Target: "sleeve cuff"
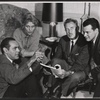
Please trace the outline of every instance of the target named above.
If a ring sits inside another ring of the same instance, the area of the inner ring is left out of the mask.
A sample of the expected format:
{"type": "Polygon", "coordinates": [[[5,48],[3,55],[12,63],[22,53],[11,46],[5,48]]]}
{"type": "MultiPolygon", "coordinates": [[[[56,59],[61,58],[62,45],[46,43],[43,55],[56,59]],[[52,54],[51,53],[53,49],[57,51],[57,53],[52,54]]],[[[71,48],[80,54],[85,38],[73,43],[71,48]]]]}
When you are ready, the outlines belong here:
{"type": "Polygon", "coordinates": [[[30,67],[29,68],[29,69],[32,73],[32,68],[30,67]]]}

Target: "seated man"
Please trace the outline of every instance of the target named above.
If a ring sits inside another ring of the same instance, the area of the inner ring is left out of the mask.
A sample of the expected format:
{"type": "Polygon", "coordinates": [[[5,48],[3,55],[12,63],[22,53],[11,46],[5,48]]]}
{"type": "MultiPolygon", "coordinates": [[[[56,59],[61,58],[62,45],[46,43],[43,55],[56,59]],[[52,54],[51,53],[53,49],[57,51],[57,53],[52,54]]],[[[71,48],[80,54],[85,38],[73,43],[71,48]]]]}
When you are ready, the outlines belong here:
{"type": "MultiPolygon", "coordinates": [[[[66,31],[66,35],[62,37],[61,38],[58,44],[57,50],[54,57],[51,62],[51,65],[54,66],[57,64],[59,64],[60,65],[62,69],[62,73],[58,73],[58,74],[56,73],[57,78],[54,78],[54,76],[51,76],[53,77],[49,79],[52,79],[51,83],[48,83],[48,87],[50,87],[50,90],[54,85],[59,83],[61,86],[61,98],[65,97],[65,96],[69,95],[69,90],[73,91],[72,90],[73,88],[77,86],[78,83],[85,80],[89,72],[89,66],[88,64],[89,60],[88,45],[84,37],[78,30],[79,28],[78,29],[78,24],[76,20],[72,19],[66,19],[64,23],[65,31],[66,31]]],[[[48,96],[47,93],[49,94],[48,89],[45,94],[47,96],[48,96]]],[[[53,94],[56,95],[56,94],[57,93],[53,94]]]]}
{"type": "Polygon", "coordinates": [[[9,98],[9,97],[12,98],[19,98],[23,97],[22,98],[26,97],[31,98],[40,98],[42,94],[41,93],[39,89],[39,88],[35,75],[34,77],[34,72],[38,69],[40,69],[40,62],[42,61],[44,54],[39,52],[39,53],[37,52],[36,54],[23,64],[21,62],[19,65],[14,63],[14,61],[16,62],[19,58],[20,51],[19,46],[15,39],[10,37],[6,38],[1,42],[1,50],[2,54],[0,56],[0,97],[9,98]]]}
{"type": "Polygon", "coordinates": [[[100,56],[100,24],[98,20],[94,18],[90,18],[86,20],[83,22],[83,30],[84,36],[86,40],[86,41],[90,42],[91,46],[90,44],[90,48],[89,52],[90,50],[91,60],[91,64],[90,62],[91,66],[91,74],[93,78],[94,82],[96,82],[96,86],[93,97],[96,98],[100,98],[100,58],[99,60],[100,56]]]}

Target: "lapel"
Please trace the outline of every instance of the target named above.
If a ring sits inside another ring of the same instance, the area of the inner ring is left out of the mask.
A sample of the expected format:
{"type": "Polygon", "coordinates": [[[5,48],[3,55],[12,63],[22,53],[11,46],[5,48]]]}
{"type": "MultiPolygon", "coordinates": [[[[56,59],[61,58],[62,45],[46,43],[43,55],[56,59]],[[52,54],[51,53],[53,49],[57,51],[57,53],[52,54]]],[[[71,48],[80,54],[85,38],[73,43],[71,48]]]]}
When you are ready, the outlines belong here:
{"type": "Polygon", "coordinates": [[[65,52],[69,57],[70,53],[70,42],[69,40],[66,44],[66,50],[65,51],[67,52],[65,52]]]}
{"type": "Polygon", "coordinates": [[[94,51],[97,51],[98,47],[98,45],[100,42],[100,34],[99,34],[96,40],[93,51],[93,56],[94,56],[96,52],[94,51]]]}
{"type": "Polygon", "coordinates": [[[9,59],[4,55],[2,55],[2,62],[5,63],[13,65],[12,64],[10,61],[11,60],[7,60],[9,59]]]}
{"type": "Polygon", "coordinates": [[[77,43],[76,43],[73,48],[72,52],[71,53],[73,54],[77,51],[78,47],[77,43]]]}
{"type": "Polygon", "coordinates": [[[8,58],[4,55],[2,57],[3,63],[6,63],[11,65],[11,66],[16,68],[17,70],[19,68],[18,64],[15,63],[15,65],[12,64],[8,58]]]}

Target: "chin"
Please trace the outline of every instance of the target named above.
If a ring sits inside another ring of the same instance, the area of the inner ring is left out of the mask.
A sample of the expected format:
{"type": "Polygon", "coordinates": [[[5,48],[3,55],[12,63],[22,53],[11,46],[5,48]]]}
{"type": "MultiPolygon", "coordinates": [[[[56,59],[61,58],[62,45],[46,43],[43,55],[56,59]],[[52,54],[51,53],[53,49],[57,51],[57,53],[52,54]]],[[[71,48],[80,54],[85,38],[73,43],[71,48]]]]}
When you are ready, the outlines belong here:
{"type": "Polygon", "coordinates": [[[90,39],[86,39],[86,41],[92,41],[90,39]]]}
{"type": "Polygon", "coordinates": [[[19,59],[19,57],[15,57],[15,59],[19,59]]]}

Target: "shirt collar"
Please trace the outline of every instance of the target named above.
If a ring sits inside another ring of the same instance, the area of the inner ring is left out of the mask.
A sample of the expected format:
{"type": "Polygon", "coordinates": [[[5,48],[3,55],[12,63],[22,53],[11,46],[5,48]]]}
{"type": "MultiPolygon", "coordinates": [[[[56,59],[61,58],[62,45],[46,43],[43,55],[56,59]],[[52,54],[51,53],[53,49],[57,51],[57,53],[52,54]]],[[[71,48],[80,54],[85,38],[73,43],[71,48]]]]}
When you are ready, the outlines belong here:
{"type": "Polygon", "coordinates": [[[8,57],[9,56],[5,54],[8,60],[12,63],[14,61],[8,57]]]}
{"type": "Polygon", "coordinates": [[[70,40],[71,43],[73,40],[74,45],[75,44],[78,38],[78,36],[76,39],[70,40]]]}

